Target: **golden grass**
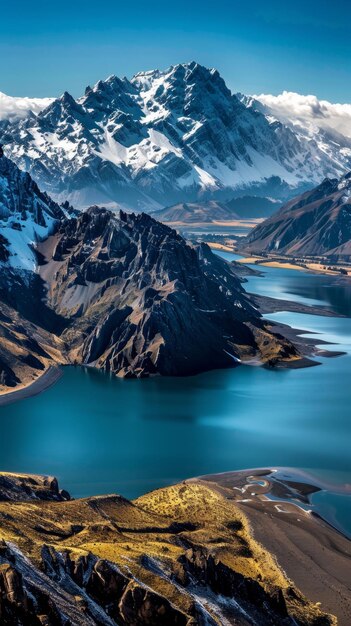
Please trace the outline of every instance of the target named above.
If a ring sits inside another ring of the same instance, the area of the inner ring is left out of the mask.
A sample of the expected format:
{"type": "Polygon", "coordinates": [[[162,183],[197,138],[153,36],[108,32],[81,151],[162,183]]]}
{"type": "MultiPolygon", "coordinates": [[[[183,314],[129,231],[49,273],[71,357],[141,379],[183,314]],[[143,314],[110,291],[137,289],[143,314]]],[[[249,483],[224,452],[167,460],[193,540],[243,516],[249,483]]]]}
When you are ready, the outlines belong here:
{"type": "MultiPolygon", "coordinates": [[[[182,611],[189,612],[193,600],[185,588],[173,584],[171,575],[178,567],[180,557],[184,558],[189,546],[213,558],[234,572],[258,583],[269,594],[278,588],[285,590],[292,585],[272,556],[255,540],[246,517],[238,507],[216,488],[197,479],[152,492],[130,502],[118,496],[103,496],[65,502],[0,502],[0,539],[14,542],[34,563],[39,563],[43,544],[50,544],[58,551],[67,550],[73,559],[90,553],[117,564],[124,571],[128,571],[138,580],[166,598],[182,611]],[[161,575],[147,564],[151,559],[166,573],[161,575]]],[[[291,606],[291,615],[317,616],[322,612],[299,595],[291,606]]],[[[23,478],[21,474],[11,476],[23,478]]]]}

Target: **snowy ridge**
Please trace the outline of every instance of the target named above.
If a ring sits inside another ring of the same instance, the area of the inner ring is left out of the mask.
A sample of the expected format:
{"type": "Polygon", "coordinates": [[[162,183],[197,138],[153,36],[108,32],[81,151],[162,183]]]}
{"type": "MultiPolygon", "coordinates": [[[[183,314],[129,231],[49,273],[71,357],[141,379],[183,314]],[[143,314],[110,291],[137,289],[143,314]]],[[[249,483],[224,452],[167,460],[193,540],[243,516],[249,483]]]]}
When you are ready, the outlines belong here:
{"type": "Polygon", "coordinates": [[[40,191],[36,184],[27,173],[20,171],[16,165],[4,156],[0,158],[0,265],[7,264],[10,268],[18,270],[35,271],[37,262],[34,247],[37,242],[47,237],[52,231],[57,221],[68,215],[67,211],[60,207],[45,194],[40,191]]]}
{"type": "Polygon", "coordinates": [[[351,140],[340,135],[339,143],[335,141],[335,133],[320,132],[317,137],[285,119],[281,121],[259,101],[232,94],[217,71],[192,63],[175,65],[164,71],[156,70],[138,73],[131,80],[111,76],[86,89],[84,96],[76,100],[66,92],[38,113],[19,120],[0,122],[6,154],[25,170],[57,201],[68,200],[80,208],[94,203],[140,210],[152,210],[177,202],[218,197],[228,198],[241,191],[249,192],[264,186],[267,196],[284,192],[290,194],[319,182],[326,176],[339,177],[351,166],[351,140]]]}

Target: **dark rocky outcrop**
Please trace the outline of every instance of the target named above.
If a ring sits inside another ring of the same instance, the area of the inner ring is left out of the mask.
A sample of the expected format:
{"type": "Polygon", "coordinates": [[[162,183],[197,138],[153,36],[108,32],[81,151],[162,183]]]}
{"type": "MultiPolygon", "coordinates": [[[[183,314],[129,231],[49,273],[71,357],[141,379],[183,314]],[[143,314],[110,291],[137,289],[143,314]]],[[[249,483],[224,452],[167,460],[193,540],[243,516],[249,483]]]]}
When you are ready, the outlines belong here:
{"type": "Polygon", "coordinates": [[[32,475],[9,473],[4,473],[0,472],[0,501],[10,501],[14,500],[21,501],[37,500],[48,501],[59,501],[70,500],[70,495],[65,491],[59,490],[57,479],[52,476],[32,475]]]}
{"type": "MultiPolygon", "coordinates": [[[[70,355],[74,354],[77,362],[93,364],[103,370],[125,376],[143,376],[148,374],[187,375],[214,368],[234,366],[239,360],[258,355],[264,360],[260,345],[267,336],[264,323],[249,301],[235,272],[235,267],[213,254],[207,245],[191,247],[173,230],[157,222],[146,214],[136,215],[121,212],[115,215],[104,209],[92,207],[80,216],[60,223],[57,234],[38,248],[47,262],[40,267],[41,275],[48,285],[47,305],[66,320],[67,326],[61,335],[70,355]]],[[[293,347],[270,335],[271,345],[278,359],[296,355],[293,347]]]]}

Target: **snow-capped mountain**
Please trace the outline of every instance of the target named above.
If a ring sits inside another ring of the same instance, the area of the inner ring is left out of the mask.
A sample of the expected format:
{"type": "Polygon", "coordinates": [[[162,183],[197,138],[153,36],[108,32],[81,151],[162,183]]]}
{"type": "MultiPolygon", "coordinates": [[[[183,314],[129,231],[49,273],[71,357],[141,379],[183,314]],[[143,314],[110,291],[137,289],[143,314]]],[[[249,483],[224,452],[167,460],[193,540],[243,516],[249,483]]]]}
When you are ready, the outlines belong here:
{"type": "Polygon", "coordinates": [[[54,227],[56,222],[66,216],[66,211],[52,200],[47,194],[40,191],[37,185],[31,178],[29,174],[20,170],[16,165],[4,156],[0,156],[0,271],[5,262],[8,269],[35,271],[37,261],[34,249],[35,244],[49,235],[54,227]]]}
{"type": "Polygon", "coordinates": [[[137,74],[130,80],[113,76],[86,89],[84,96],[76,100],[66,92],[38,113],[30,113],[26,119],[1,121],[2,138],[7,155],[30,174],[56,200],[68,200],[78,207],[96,204],[112,204],[150,211],[177,202],[218,197],[228,198],[242,191],[265,189],[267,195],[286,193],[288,189],[299,190],[318,182],[326,176],[340,176],[351,162],[350,154],[338,154],[338,149],[326,150],[319,143],[257,109],[252,104],[231,93],[218,71],[194,63],[175,65],[165,71],[156,70],[137,74]]]}

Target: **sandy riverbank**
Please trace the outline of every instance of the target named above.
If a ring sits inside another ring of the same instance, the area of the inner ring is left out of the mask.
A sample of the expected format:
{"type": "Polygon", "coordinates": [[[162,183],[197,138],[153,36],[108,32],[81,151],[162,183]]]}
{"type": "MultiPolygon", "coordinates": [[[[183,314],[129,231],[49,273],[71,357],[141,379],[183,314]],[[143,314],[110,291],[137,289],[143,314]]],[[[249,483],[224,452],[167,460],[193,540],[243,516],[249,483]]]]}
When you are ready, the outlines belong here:
{"type": "Polygon", "coordinates": [[[203,221],[194,222],[172,221],[164,221],[163,223],[168,226],[176,229],[180,228],[182,229],[203,228],[207,229],[216,227],[235,228],[245,228],[252,229],[263,221],[263,218],[248,218],[246,219],[224,220],[212,220],[207,222],[203,221]]]}
{"type": "Polygon", "coordinates": [[[38,394],[45,390],[55,383],[63,374],[61,368],[54,366],[50,366],[43,374],[34,381],[27,385],[20,385],[12,390],[0,392],[0,407],[12,403],[38,394]]]}
{"type": "MultiPolygon", "coordinates": [[[[305,261],[302,263],[295,262],[289,257],[276,259],[273,255],[270,257],[265,257],[257,255],[251,255],[236,259],[237,262],[244,265],[254,265],[281,269],[285,269],[317,273],[334,276],[339,276],[345,279],[351,278],[351,267],[346,265],[340,264],[329,263],[325,261],[319,263],[317,260],[305,261]]],[[[245,254],[245,251],[240,251],[234,246],[223,244],[216,242],[207,242],[212,249],[225,251],[237,255],[245,254]]]]}
{"type": "Polygon", "coordinates": [[[351,622],[351,541],[311,511],[308,505],[309,495],[315,491],[319,491],[320,487],[309,484],[299,477],[299,482],[276,479],[274,471],[270,470],[246,470],[241,472],[236,472],[200,477],[204,481],[209,483],[241,508],[249,520],[254,536],[276,559],[278,563],[287,575],[312,601],[321,602],[321,609],[337,616],[339,626],[350,626],[351,622]],[[289,499],[301,500],[301,507],[289,499]]]}

